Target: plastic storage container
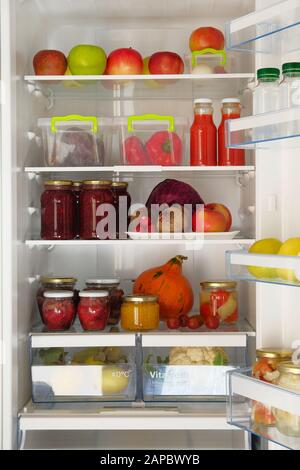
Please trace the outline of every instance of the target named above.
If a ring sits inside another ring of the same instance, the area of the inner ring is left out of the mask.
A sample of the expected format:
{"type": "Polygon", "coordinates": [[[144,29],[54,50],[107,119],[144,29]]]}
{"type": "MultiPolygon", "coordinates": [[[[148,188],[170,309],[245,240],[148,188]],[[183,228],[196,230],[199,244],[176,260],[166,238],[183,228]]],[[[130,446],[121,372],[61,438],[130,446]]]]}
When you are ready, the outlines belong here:
{"type": "Polygon", "coordinates": [[[228,56],[227,52],[224,50],[216,50],[211,48],[207,48],[200,51],[195,51],[185,57],[186,66],[189,73],[198,75],[199,74],[219,74],[232,72],[233,63],[233,59],[232,55],[228,56]]]}
{"type": "Polygon", "coordinates": [[[121,159],[121,164],[138,166],[143,165],[168,166],[181,166],[184,162],[184,154],[185,134],[187,127],[187,120],[183,119],[176,120],[171,116],[164,116],[148,114],[141,116],[131,116],[126,119],[116,120],[115,123],[119,128],[121,159]]]}
{"type": "Polygon", "coordinates": [[[134,401],[136,396],[136,375],[134,347],[71,347],[67,347],[36,348],[32,347],[31,352],[32,400],[37,403],[102,401],[109,402],[134,401]]]}
{"type": "Polygon", "coordinates": [[[104,164],[105,155],[110,155],[111,145],[111,139],[110,120],[105,118],[97,118],[93,116],[68,115],[63,117],[43,118],[38,120],[38,127],[42,129],[45,166],[81,167],[82,166],[100,166],[104,164]]]}
{"type": "Polygon", "coordinates": [[[171,348],[143,348],[143,375],[144,401],[226,401],[226,373],[238,365],[245,366],[245,348],[198,347],[175,347],[171,348]]]}

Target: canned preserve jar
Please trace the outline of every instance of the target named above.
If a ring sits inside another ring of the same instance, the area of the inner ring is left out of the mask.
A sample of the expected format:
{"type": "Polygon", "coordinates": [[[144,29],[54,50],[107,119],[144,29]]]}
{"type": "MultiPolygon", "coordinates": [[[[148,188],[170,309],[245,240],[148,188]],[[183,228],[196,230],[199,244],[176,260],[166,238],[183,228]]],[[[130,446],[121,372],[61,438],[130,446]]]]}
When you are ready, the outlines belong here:
{"type": "Polygon", "coordinates": [[[114,206],[114,196],[111,188],[112,182],[110,181],[90,180],[88,181],[84,181],[80,197],[80,238],[84,240],[101,239],[109,239],[110,235],[107,231],[107,227],[103,227],[103,233],[99,232],[99,226],[97,230],[98,223],[107,217],[107,214],[103,215],[98,215],[97,212],[102,204],[114,206]]]}
{"type": "Polygon", "coordinates": [[[45,298],[44,297],[44,293],[51,290],[58,291],[58,290],[67,291],[74,291],[74,302],[78,297],[78,292],[75,288],[76,282],[77,284],[77,279],[72,277],[66,277],[62,278],[54,277],[41,277],[40,282],[40,286],[37,292],[36,296],[38,308],[41,316],[42,314],[42,309],[45,298]]]}
{"type": "Polygon", "coordinates": [[[158,298],[154,296],[141,295],[139,296],[132,295],[124,297],[124,301],[121,308],[121,325],[124,330],[135,331],[149,331],[158,329],[159,325],[159,309],[158,298]]]}
{"type": "Polygon", "coordinates": [[[124,291],[120,287],[120,279],[90,279],[86,280],[86,290],[100,290],[108,292],[109,300],[109,305],[110,311],[108,320],[107,325],[116,325],[119,323],[121,312],[121,306],[123,301],[124,291]]]}
{"type": "MultiPolygon", "coordinates": [[[[273,348],[266,348],[257,350],[256,355],[256,361],[252,369],[254,378],[270,383],[276,383],[279,377],[279,366],[282,362],[291,360],[293,350],[289,349],[273,348]]],[[[276,418],[271,407],[259,402],[253,402],[252,411],[252,419],[256,424],[266,426],[274,426],[276,422],[276,418]]]]}
{"type": "MultiPolygon", "coordinates": [[[[292,362],[284,362],[279,365],[279,372],[280,376],[276,383],[279,386],[295,392],[300,393],[300,364],[295,364],[292,362]]],[[[300,437],[300,415],[295,415],[285,411],[275,408],[277,409],[273,409],[276,419],[276,426],[279,431],[283,434],[290,437],[300,437]]]]}
{"type": "Polygon", "coordinates": [[[70,329],[75,319],[76,311],[74,300],[74,293],[70,291],[46,291],[44,294],[45,299],[43,304],[42,311],[42,318],[45,325],[48,330],[63,331],[70,329]]]}
{"type": "Polygon", "coordinates": [[[41,197],[41,238],[44,240],[69,240],[75,238],[75,198],[72,189],[72,181],[56,181],[52,180],[44,182],[44,191],[41,197]]]}
{"type": "Polygon", "coordinates": [[[207,281],[201,283],[200,302],[200,313],[205,321],[208,317],[217,317],[220,324],[223,323],[230,324],[238,322],[238,304],[237,283],[232,281],[207,281]]]}
{"type": "Polygon", "coordinates": [[[109,297],[108,292],[104,291],[83,291],[79,293],[80,300],[78,310],[78,315],[82,328],[87,331],[99,331],[104,330],[107,324],[108,319],[109,315],[109,297]]]}

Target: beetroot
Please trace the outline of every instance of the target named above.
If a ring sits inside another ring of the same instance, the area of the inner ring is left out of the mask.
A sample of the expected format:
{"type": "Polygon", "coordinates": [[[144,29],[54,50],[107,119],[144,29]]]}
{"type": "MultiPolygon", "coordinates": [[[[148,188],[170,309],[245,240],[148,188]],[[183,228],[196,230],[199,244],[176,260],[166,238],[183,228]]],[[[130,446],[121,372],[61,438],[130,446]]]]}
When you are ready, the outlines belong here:
{"type": "Polygon", "coordinates": [[[204,204],[203,200],[195,189],[190,186],[190,185],[180,181],[172,179],[167,179],[156,186],[152,192],[146,204],[147,209],[151,211],[151,205],[156,204],[160,205],[163,204],[167,204],[171,206],[175,204],[183,205],[188,204],[192,204],[194,212],[196,210],[196,206],[199,205],[204,204]]]}

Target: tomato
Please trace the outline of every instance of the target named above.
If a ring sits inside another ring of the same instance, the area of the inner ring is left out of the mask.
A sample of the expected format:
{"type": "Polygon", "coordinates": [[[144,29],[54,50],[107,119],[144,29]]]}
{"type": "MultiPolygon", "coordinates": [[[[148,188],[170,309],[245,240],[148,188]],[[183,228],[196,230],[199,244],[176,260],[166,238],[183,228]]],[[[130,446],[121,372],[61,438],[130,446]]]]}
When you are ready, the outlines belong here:
{"type": "Polygon", "coordinates": [[[189,319],[190,318],[186,315],[181,315],[179,318],[181,326],[183,327],[187,327],[189,319]]]}
{"type": "Polygon", "coordinates": [[[203,303],[200,308],[200,312],[202,316],[204,319],[211,315],[212,315],[212,311],[210,303],[203,303]]]}
{"type": "Polygon", "coordinates": [[[215,292],[212,292],[210,297],[211,299],[211,303],[214,307],[216,304],[216,310],[220,307],[224,305],[227,301],[230,295],[230,293],[226,291],[220,290],[219,290],[215,292]]]}
{"type": "Polygon", "coordinates": [[[253,367],[253,374],[255,378],[265,381],[265,375],[268,373],[274,372],[275,369],[272,366],[267,358],[262,358],[258,361],[257,361],[253,367]]]}
{"type": "Polygon", "coordinates": [[[146,165],[148,161],[147,155],[143,146],[142,142],[135,136],[130,136],[132,137],[127,138],[123,144],[123,149],[125,162],[130,165],[146,165]]]}
{"type": "Polygon", "coordinates": [[[218,314],[214,315],[211,315],[207,317],[206,316],[205,323],[206,327],[209,329],[215,330],[219,328],[220,324],[220,318],[218,314]]]}
{"type": "Polygon", "coordinates": [[[169,318],[167,321],[167,325],[169,329],[175,330],[180,328],[181,324],[179,318],[169,318]]]}
{"type": "Polygon", "coordinates": [[[203,321],[200,315],[196,315],[198,316],[189,317],[187,325],[189,329],[195,330],[199,328],[203,325],[203,321]]]}
{"type": "Polygon", "coordinates": [[[151,163],[154,165],[169,166],[176,165],[180,165],[182,161],[183,148],[181,139],[176,133],[172,132],[165,131],[161,131],[156,133],[150,138],[146,144],[146,150],[151,163]]]}

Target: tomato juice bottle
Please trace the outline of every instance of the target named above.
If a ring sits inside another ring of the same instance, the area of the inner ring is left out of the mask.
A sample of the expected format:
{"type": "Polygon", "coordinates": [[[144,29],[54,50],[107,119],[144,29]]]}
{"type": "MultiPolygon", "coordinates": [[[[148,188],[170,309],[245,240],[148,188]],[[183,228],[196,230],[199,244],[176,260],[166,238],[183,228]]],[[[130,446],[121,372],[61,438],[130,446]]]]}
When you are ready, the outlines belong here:
{"type": "Polygon", "coordinates": [[[222,100],[222,121],[219,127],[218,132],[218,166],[245,166],[245,151],[241,149],[226,148],[226,121],[230,119],[236,119],[240,118],[241,114],[241,104],[239,99],[231,98],[222,100]]]}
{"type": "Polygon", "coordinates": [[[208,99],[198,99],[193,103],[195,104],[194,111],[195,116],[193,124],[190,131],[190,162],[191,166],[217,166],[217,130],[213,120],[213,111],[212,100],[208,99]]]}

